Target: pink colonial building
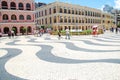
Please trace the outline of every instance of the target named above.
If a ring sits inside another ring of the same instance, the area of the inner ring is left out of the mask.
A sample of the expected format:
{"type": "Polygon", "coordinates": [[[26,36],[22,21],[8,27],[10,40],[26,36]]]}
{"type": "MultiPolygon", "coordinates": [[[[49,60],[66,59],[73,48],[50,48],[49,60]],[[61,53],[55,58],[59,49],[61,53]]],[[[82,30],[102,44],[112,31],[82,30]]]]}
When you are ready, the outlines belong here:
{"type": "Polygon", "coordinates": [[[35,7],[34,0],[0,0],[0,32],[4,33],[2,34],[7,34],[8,32],[9,31],[13,29],[17,35],[18,34],[23,33],[24,29],[26,29],[29,34],[33,33],[33,31],[35,28],[34,17],[34,13],[35,7]]]}

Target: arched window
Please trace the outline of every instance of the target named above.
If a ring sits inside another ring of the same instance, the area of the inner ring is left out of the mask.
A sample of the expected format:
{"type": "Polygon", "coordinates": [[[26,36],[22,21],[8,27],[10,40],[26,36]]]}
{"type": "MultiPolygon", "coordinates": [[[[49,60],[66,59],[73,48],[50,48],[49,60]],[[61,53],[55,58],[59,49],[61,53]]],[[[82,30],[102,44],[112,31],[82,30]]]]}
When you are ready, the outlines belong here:
{"type": "Polygon", "coordinates": [[[2,9],[8,9],[8,6],[6,1],[2,1],[2,9]]]}
{"type": "Polygon", "coordinates": [[[54,18],[54,23],[56,23],[56,15],[54,18]]]}
{"type": "Polygon", "coordinates": [[[74,10],[72,10],[72,14],[74,14],[74,10]]]}
{"type": "Polygon", "coordinates": [[[47,10],[45,10],[45,15],[47,15],[47,10]]]}
{"type": "Polygon", "coordinates": [[[31,16],[29,15],[27,15],[27,20],[31,20],[31,16]]]}
{"type": "Polygon", "coordinates": [[[72,19],[72,23],[74,23],[75,22],[73,17],[72,19]]]}
{"type": "Polygon", "coordinates": [[[31,10],[31,6],[28,2],[26,5],[26,10],[31,10]]]}
{"type": "Polygon", "coordinates": [[[63,18],[61,16],[60,18],[60,22],[63,22],[63,18]]]}
{"type": "Polygon", "coordinates": [[[17,19],[16,15],[12,15],[11,18],[11,20],[17,20],[17,19]]]}
{"type": "Polygon", "coordinates": [[[64,22],[67,23],[67,17],[64,17],[64,22]]]}
{"type": "Polygon", "coordinates": [[[88,16],[87,10],[86,12],[85,10],[85,15],[88,16]]]}
{"type": "Polygon", "coordinates": [[[88,11],[88,16],[90,16],[90,11],[88,11]]]}
{"type": "Polygon", "coordinates": [[[49,14],[51,14],[51,7],[49,10],[49,14]]]}
{"type": "Polygon", "coordinates": [[[54,7],[53,12],[54,13],[56,13],[56,7],[54,7]]]}
{"type": "Polygon", "coordinates": [[[81,23],[81,19],[79,17],[79,23],[81,23]]]}
{"type": "Polygon", "coordinates": [[[64,12],[65,13],[67,13],[67,9],[65,7],[64,12]]]}
{"type": "Polygon", "coordinates": [[[88,23],[90,23],[90,19],[88,19],[88,23]]]}
{"type": "Polygon", "coordinates": [[[60,13],[62,13],[63,12],[61,7],[60,9],[60,13]]]}
{"type": "Polygon", "coordinates": [[[68,11],[68,14],[71,14],[70,8],[68,11]]]}
{"type": "Polygon", "coordinates": [[[75,14],[77,15],[78,13],[77,9],[75,14]]]}
{"type": "Polygon", "coordinates": [[[82,23],[84,23],[84,19],[82,19],[82,23]]]}
{"type": "Polygon", "coordinates": [[[68,21],[70,24],[71,22],[71,18],[69,16],[68,21]]]}
{"type": "Polygon", "coordinates": [[[79,11],[79,15],[81,15],[81,11],[79,11]]]}
{"type": "Polygon", "coordinates": [[[10,5],[11,9],[14,10],[16,9],[16,5],[15,2],[11,2],[10,5]]]}
{"type": "Polygon", "coordinates": [[[8,20],[8,15],[6,14],[3,15],[3,20],[8,20]]]}
{"type": "Polygon", "coordinates": [[[82,15],[84,15],[84,11],[82,11],[82,15]]]}
{"type": "Polygon", "coordinates": [[[78,23],[78,18],[76,18],[76,23],[78,23]]]}
{"type": "Polygon", "coordinates": [[[52,22],[52,18],[50,16],[50,25],[52,22]]]}
{"type": "Polygon", "coordinates": [[[86,23],[88,23],[88,19],[85,19],[86,23]]]}
{"type": "Polygon", "coordinates": [[[19,10],[23,10],[24,8],[23,3],[19,3],[19,10]]]}
{"type": "Polygon", "coordinates": [[[22,15],[20,15],[19,18],[19,20],[24,20],[24,16],[22,15]]]}

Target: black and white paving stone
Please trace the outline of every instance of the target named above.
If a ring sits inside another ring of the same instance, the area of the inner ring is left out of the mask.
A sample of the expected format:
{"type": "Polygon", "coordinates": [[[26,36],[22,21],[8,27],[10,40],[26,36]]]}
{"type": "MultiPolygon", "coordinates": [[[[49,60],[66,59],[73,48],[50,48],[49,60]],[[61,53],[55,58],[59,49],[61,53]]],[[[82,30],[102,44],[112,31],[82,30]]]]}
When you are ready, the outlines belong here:
{"type": "Polygon", "coordinates": [[[94,37],[90,35],[88,36],[71,36],[71,39],[69,40],[64,39],[64,35],[62,39],[58,40],[57,36],[54,36],[46,34],[41,37],[36,37],[32,35],[28,36],[20,36],[13,38],[10,39],[6,37],[7,38],[1,38],[0,41],[0,80],[51,80],[120,80],[120,34],[116,34],[108,32],[107,33],[97,36],[99,37],[94,37]]]}

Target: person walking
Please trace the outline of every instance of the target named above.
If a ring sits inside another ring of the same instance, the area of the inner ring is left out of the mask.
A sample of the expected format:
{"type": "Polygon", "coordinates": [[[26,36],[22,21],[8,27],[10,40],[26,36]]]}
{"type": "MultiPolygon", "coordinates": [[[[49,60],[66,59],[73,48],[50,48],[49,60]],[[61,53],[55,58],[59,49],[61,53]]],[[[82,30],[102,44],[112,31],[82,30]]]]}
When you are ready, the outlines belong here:
{"type": "Polygon", "coordinates": [[[116,30],[116,35],[118,32],[118,28],[116,26],[115,32],[116,30]]]}
{"type": "Polygon", "coordinates": [[[92,33],[95,38],[97,35],[98,30],[96,26],[94,29],[93,27],[92,33]]]}
{"type": "Polygon", "coordinates": [[[114,32],[114,28],[112,26],[110,29],[110,32],[114,32]]]}
{"type": "Polygon", "coordinates": [[[61,37],[61,31],[58,31],[58,38],[60,41],[61,37]]]}
{"type": "Polygon", "coordinates": [[[66,38],[64,39],[70,39],[70,33],[69,29],[66,29],[66,38]]]}
{"type": "Polygon", "coordinates": [[[13,32],[15,31],[11,30],[11,36],[14,38],[15,33],[13,32]]]}
{"type": "Polygon", "coordinates": [[[10,40],[11,37],[11,31],[8,31],[8,36],[10,40]]]}

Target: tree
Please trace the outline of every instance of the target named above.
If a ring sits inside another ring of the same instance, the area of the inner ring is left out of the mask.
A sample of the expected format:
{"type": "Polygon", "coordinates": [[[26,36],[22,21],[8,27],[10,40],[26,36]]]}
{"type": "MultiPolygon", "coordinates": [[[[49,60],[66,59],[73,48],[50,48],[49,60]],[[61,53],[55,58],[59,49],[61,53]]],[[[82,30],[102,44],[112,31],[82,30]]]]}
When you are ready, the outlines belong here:
{"type": "Polygon", "coordinates": [[[106,4],[107,5],[104,5],[103,11],[110,13],[112,13],[112,11],[114,8],[113,7],[106,4]]]}
{"type": "Polygon", "coordinates": [[[23,27],[22,30],[22,32],[23,36],[25,32],[26,34],[27,28],[23,27]]]}
{"type": "Polygon", "coordinates": [[[17,35],[17,31],[15,27],[13,27],[12,30],[14,31],[15,35],[17,35]]]}

